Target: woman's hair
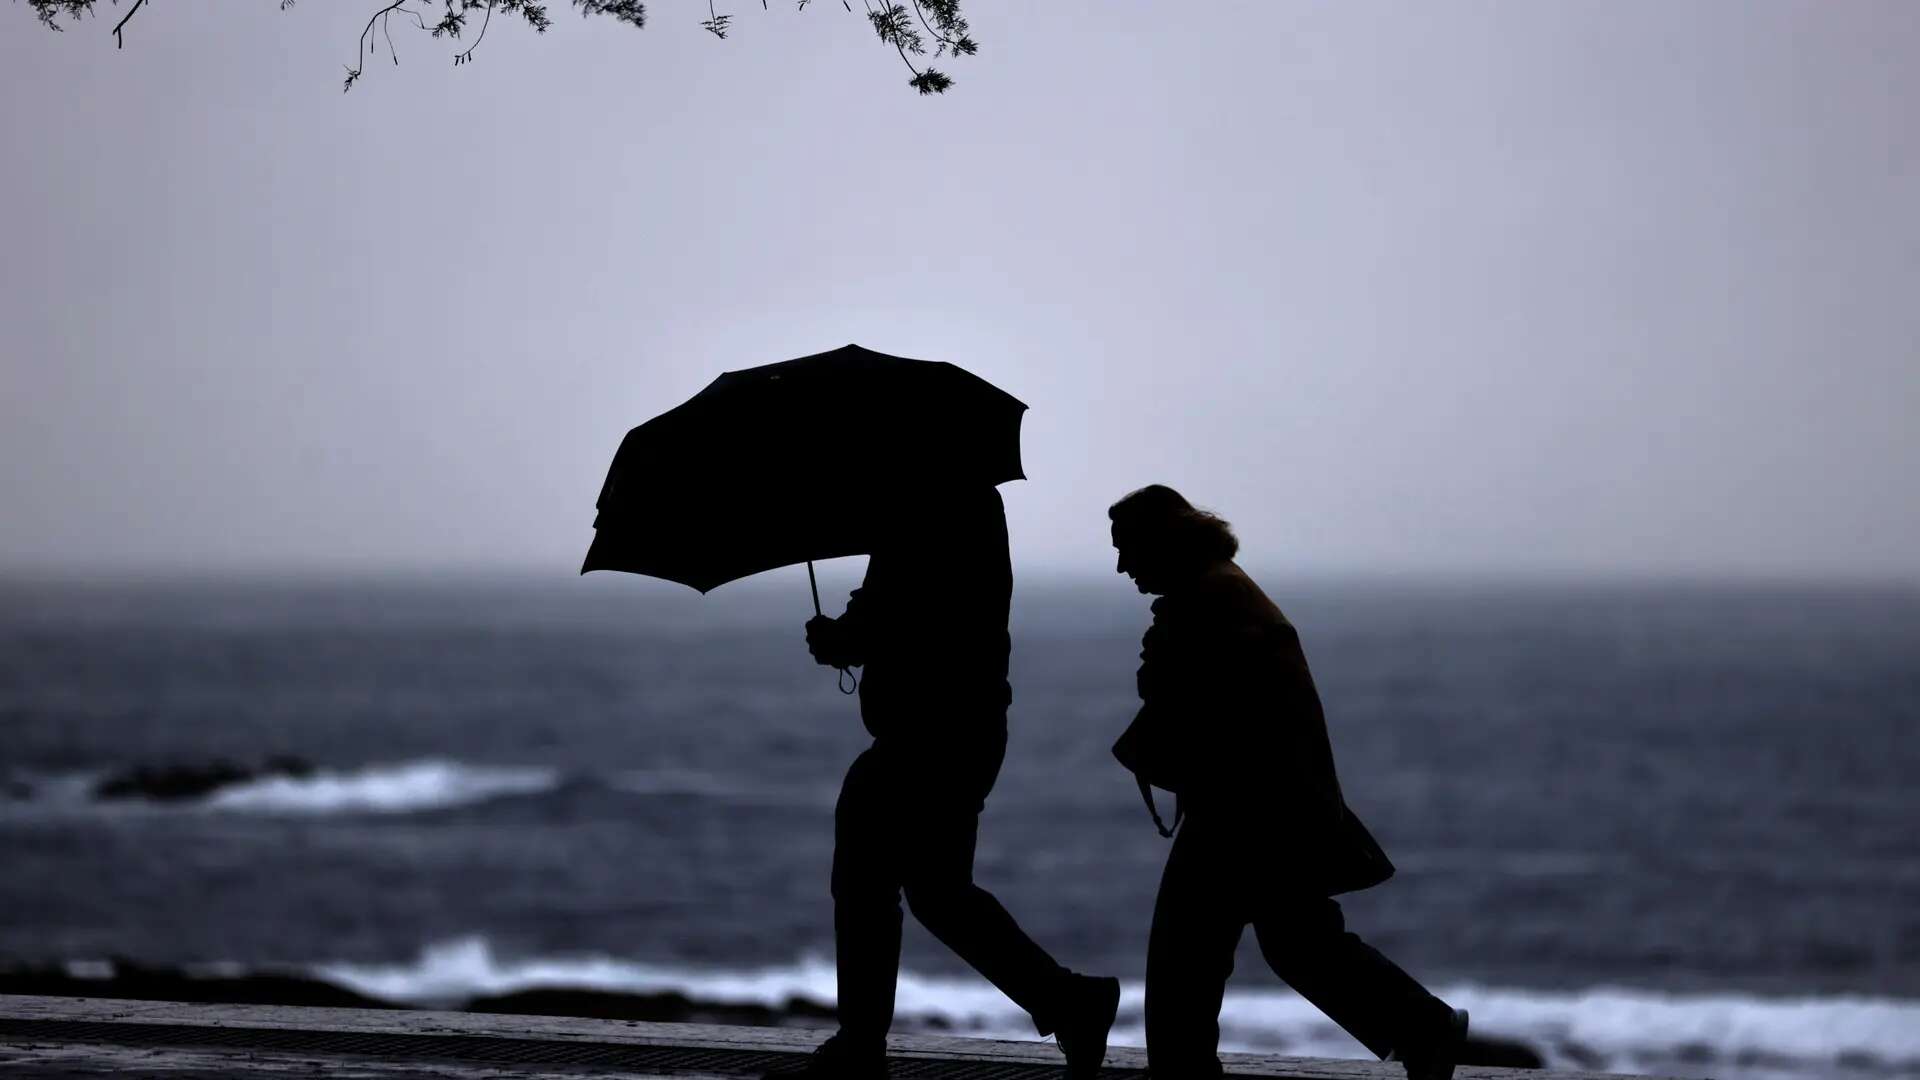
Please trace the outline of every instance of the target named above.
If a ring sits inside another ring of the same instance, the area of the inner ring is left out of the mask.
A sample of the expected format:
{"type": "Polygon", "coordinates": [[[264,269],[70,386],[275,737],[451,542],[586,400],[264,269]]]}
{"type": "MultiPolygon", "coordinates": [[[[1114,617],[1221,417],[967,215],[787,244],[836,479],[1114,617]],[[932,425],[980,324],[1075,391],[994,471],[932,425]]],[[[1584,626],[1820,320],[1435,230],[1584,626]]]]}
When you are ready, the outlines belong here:
{"type": "Polygon", "coordinates": [[[1152,484],[1129,493],[1111,506],[1108,512],[1111,521],[1124,530],[1168,545],[1178,554],[1209,562],[1229,560],[1238,552],[1238,542],[1228,522],[1215,514],[1196,508],[1175,490],[1161,484],[1152,484]]]}

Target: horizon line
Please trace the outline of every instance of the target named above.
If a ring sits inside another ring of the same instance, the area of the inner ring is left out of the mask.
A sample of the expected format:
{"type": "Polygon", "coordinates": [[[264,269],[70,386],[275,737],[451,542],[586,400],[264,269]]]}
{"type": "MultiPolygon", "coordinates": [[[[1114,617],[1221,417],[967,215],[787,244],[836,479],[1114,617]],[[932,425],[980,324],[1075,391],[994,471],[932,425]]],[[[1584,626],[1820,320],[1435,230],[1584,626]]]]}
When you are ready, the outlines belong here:
{"type": "MultiPolygon", "coordinates": [[[[691,588],[661,579],[609,571],[582,574],[575,564],[546,566],[532,561],[492,564],[475,563],[437,566],[398,563],[383,565],[246,564],[227,567],[182,564],[0,565],[0,586],[129,586],[467,584],[493,578],[498,584],[523,586],[545,581],[630,580],[697,595],[691,588]]],[[[1258,581],[1328,585],[1392,585],[1441,587],[1575,586],[1839,588],[1920,591],[1920,573],[1773,570],[1753,568],[1557,567],[1376,567],[1304,565],[1287,568],[1247,562],[1242,566],[1258,581]]],[[[1016,585],[1088,586],[1116,584],[1111,567],[1096,569],[1043,564],[1013,571],[1016,585]]],[[[801,563],[717,586],[734,592],[781,588],[775,577],[783,570],[799,570],[801,563]]],[[[854,556],[816,564],[829,567],[863,557],[854,556]]]]}

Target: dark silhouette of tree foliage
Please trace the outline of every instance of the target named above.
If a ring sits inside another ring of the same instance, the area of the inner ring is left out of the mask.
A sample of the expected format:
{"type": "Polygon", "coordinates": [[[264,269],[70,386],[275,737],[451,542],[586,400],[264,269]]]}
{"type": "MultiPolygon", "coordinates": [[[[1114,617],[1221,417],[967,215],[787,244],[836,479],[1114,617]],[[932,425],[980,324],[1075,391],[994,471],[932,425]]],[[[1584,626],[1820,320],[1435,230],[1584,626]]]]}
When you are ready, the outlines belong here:
{"type": "MultiPolygon", "coordinates": [[[[452,55],[455,67],[471,61],[497,13],[507,19],[517,18],[540,34],[552,26],[548,2],[529,0],[381,0],[360,34],[355,64],[348,66],[343,88],[350,90],[362,75],[368,56],[377,56],[382,43],[395,64],[399,63],[392,36],[393,22],[425,32],[433,38],[459,42],[472,31],[472,43],[452,55]]],[[[952,83],[951,77],[929,65],[923,69],[913,58],[953,56],[973,55],[978,49],[960,9],[961,0],[908,0],[907,4],[880,0],[861,0],[867,19],[882,42],[894,48],[912,74],[908,83],[922,94],[943,93],[952,83]]],[[[642,0],[569,0],[583,16],[604,16],[636,28],[646,26],[647,9],[642,0]]],[[[26,0],[40,22],[52,31],[63,31],[60,19],[76,20],[95,13],[97,0],[26,0]]],[[[708,15],[699,25],[719,39],[726,39],[734,16],[717,11],[716,0],[708,0],[708,15]]],[[[148,0],[132,0],[111,31],[118,47],[124,47],[123,31],[148,0]]],[[[297,0],[277,0],[283,11],[294,6],[297,0]]],[[[797,0],[798,9],[804,11],[812,0],[797,0]]],[[[853,0],[840,0],[848,12],[853,0]]],[[[122,0],[109,0],[117,9],[122,0]]]]}

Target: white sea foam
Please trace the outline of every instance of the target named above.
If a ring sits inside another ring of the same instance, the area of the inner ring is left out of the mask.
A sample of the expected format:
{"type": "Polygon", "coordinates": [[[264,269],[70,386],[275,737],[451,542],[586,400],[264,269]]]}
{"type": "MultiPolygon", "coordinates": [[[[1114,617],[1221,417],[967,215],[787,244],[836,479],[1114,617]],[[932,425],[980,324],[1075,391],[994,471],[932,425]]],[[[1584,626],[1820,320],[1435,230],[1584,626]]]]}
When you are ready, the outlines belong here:
{"type": "Polygon", "coordinates": [[[322,770],[304,777],[273,776],[214,792],[203,804],[215,810],[293,814],[367,813],[407,813],[472,804],[504,796],[532,794],[554,789],[559,783],[559,772],[550,768],[477,766],[437,760],[427,760],[377,766],[346,772],[322,770]]]}
{"type": "Polygon", "coordinates": [[[497,957],[485,939],[470,937],[428,946],[415,962],[389,965],[327,964],[313,968],[314,975],[372,997],[413,1004],[447,1004],[478,995],[492,995],[543,987],[561,987],[630,993],[679,992],[706,1001],[779,1006],[795,995],[829,1003],[834,999],[834,970],[831,962],[811,957],[787,967],[744,970],[694,970],[597,956],[508,960],[497,957]]]}
{"type": "MultiPolygon", "coordinates": [[[[1907,1076],[1920,1074],[1920,1001],[1856,996],[1769,997],[1741,994],[1682,994],[1636,989],[1602,988],[1561,992],[1459,985],[1437,988],[1450,1003],[1471,1009],[1475,1034],[1521,1042],[1546,1056],[1550,1065],[1722,1076],[1907,1076]]],[[[470,997],[548,986],[639,993],[677,992],[698,1001],[780,1007],[797,997],[828,1005],[836,998],[832,961],[810,956],[790,965],[753,969],[693,969],[601,957],[514,959],[499,957],[482,938],[466,938],[429,947],[415,962],[390,965],[330,964],[316,968],[313,974],[370,996],[411,1004],[449,1005],[470,997]]],[[[1222,1049],[1336,1057],[1366,1057],[1366,1051],[1303,999],[1285,989],[1230,991],[1221,1013],[1222,1049]]],[[[980,978],[902,973],[896,1002],[902,1020],[936,1018],[958,1032],[989,1037],[1034,1038],[1024,1013],[980,978]]],[[[1143,987],[1133,981],[1124,985],[1115,1044],[1142,1045],[1143,987]]]]}

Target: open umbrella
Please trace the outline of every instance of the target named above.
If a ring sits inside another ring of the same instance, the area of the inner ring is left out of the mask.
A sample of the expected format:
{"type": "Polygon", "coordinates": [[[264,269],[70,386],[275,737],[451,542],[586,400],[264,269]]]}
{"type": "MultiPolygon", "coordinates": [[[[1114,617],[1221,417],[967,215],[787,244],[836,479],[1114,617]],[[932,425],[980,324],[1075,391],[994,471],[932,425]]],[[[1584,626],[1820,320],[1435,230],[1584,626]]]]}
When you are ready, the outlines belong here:
{"type": "Polygon", "coordinates": [[[597,504],[596,535],[581,570],[620,570],[677,581],[704,592],[731,580],[790,564],[811,561],[871,552],[890,494],[958,481],[993,484],[1024,478],[1018,444],[1025,404],[956,365],[896,357],[849,345],[793,360],[723,374],[688,401],[629,431],[614,458],[597,504]]]}

